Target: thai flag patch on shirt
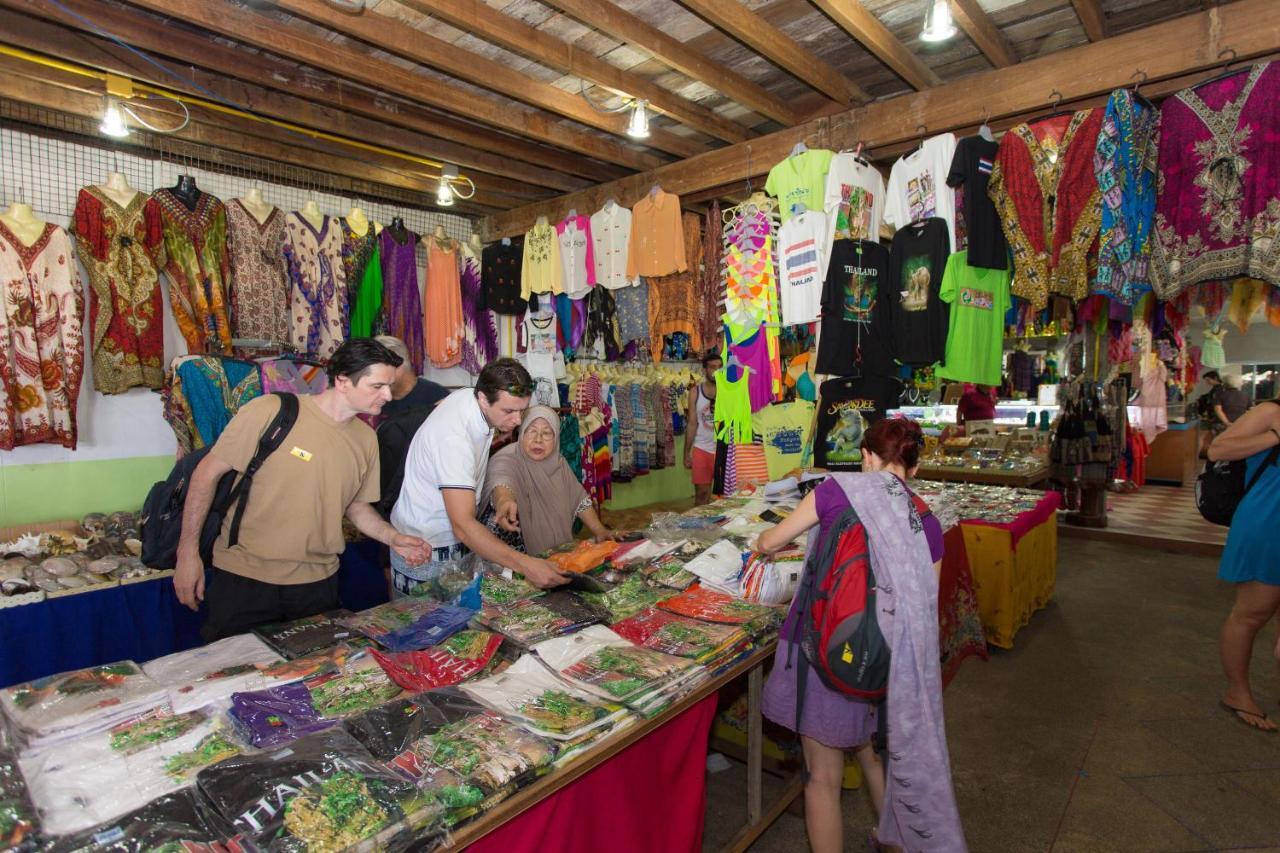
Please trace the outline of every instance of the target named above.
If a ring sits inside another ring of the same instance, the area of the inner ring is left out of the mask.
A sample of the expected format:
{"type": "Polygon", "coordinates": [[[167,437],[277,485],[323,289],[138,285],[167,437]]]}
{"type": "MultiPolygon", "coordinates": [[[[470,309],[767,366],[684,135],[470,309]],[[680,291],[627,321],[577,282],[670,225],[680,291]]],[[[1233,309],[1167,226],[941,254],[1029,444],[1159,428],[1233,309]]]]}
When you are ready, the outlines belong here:
{"type": "Polygon", "coordinates": [[[979,173],[986,175],[990,175],[993,170],[993,162],[991,159],[984,157],[979,157],[978,166],[979,173]]]}

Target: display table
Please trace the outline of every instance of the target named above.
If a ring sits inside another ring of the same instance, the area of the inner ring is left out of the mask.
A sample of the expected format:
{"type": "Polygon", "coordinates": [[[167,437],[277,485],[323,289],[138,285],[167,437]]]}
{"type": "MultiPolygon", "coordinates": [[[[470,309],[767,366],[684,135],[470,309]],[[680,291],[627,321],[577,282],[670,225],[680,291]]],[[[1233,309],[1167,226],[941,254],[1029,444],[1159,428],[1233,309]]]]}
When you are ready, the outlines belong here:
{"type": "MultiPolygon", "coordinates": [[[[204,614],[191,611],[177,600],[171,575],[158,578],[0,610],[0,646],[8,651],[0,657],[0,687],[70,670],[125,660],[141,662],[201,645],[199,630],[204,614]]],[[[379,555],[380,543],[364,541],[350,544],[340,557],[339,592],[341,606],[354,611],[366,609],[389,600],[379,555]]]]}
{"type": "Polygon", "coordinates": [[[1191,421],[1184,423],[1170,423],[1167,430],[1159,434],[1150,445],[1150,451],[1145,463],[1145,477],[1147,481],[1160,481],[1186,485],[1194,482],[1198,471],[1198,455],[1201,437],[1198,421],[1191,421]]]}
{"type": "Polygon", "coordinates": [[[963,525],[956,525],[944,533],[944,553],[939,579],[938,607],[939,629],[939,649],[944,689],[950,683],[964,660],[975,655],[985,660],[989,657],[975,586],[966,549],[963,525]]]}
{"type": "Polygon", "coordinates": [[[1028,622],[1033,612],[1047,605],[1053,594],[1056,580],[1057,548],[1057,511],[1062,498],[1057,492],[1048,492],[1035,508],[1021,514],[1011,522],[962,521],[960,525],[964,542],[964,549],[972,573],[979,612],[987,642],[1002,648],[1012,648],[1015,633],[1028,622]]]}
{"type": "Polygon", "coordinates": [[[1050,475],[1050,467],[1046,465],[1026,472],[1014,472],[997,469],[980,469],[957,467],[945,467],[921,465],[915,474],[918,478],[928,480],[1028,488],[1047,481],[1050,475]]]}

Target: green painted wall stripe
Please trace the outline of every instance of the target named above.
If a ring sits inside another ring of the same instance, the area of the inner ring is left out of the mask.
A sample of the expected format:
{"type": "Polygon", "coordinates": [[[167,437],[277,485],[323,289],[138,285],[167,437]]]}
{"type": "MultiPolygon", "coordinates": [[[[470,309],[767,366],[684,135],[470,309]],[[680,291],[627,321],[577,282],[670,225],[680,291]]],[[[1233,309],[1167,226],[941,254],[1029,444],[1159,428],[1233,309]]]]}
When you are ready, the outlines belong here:
{"type": "Polygon", "coordinates": [[[135,458],[0,466],[0,527],[80,518],[89,512],[134,511],[140,508],[148,490],[156,481],[166,478],[174,465],[173,455],[135,458]]]}
{"type": "Polygon", "coordinates": [[[657,470],[636,478],[628,483],[613,483],[612,498],[603,505],[613,510],[631,509],[663,501],[672,501],[692,497],[694,493],[691,478],[692,472],[683,465],[684,436],[676,436],[675,445],[677,463],[675,467],[657,470]]]}

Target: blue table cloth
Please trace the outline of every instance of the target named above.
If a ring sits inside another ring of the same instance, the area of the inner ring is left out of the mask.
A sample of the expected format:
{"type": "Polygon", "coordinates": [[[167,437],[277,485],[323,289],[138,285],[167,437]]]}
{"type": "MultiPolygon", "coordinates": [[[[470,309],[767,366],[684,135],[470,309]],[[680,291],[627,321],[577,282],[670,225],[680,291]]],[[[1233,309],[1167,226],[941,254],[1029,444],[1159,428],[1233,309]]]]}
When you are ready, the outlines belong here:
{"type": "MultiPolygon", "coordinates": [[[[123,660],[141,662],[201,645],[199,630],[204,614],[191,611],[177,600],[170,576],[94,592],[51,599],[41,603],[0,609],[0,686],[6,686],[61,672],[123,660]]],[[[353,611],[366,609],[389,600],[378,543],[366,541],[351,543],[340,557],[339,590],[341,605],[353,611]]]]}

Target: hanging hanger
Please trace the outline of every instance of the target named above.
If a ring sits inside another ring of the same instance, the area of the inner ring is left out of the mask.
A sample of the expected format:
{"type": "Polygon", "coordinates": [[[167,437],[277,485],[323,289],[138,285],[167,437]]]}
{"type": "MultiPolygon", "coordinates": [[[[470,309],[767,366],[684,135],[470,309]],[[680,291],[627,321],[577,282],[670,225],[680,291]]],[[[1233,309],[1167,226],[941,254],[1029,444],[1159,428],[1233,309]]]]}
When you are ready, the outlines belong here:
{"type": "Polygon", "coordinates": [[[993,133],[988,123],[990,118],[990,110],[984,107],[984,116],[981,124],[978,130],[978,136],[989,142],[995,142],[993,133]]]}
{"type": "Polygon", "coordinates": [[[1141,69],[1137,69],[1130,79],[1138,78],[1132,88],[1132,94],[1134,99],[1151,109],[1155,109],[1155,104],[1145,96],[1140,93],[1139,88],[1147,81],[1148,77],[1147,73],[1141,69]]]}
{"type": "Polygon", "coordinates": [[[802,140],[794,145],[788,157],[794,157],[804,153],[809,150],[805,142],[802,140]]]}
{"type": "Polygon", "coordinates": [[[916,125],[916,133],[919,137],[919,140],[913,151],[908,156],[914,154],[922,150],[927,132],[927,127],[924,123],[916,125]]]}
{"type": "Polygon", "coordinates": [[[1063,111],[1058,109],[1063,100],[1063,95],[1056,88],[1052,90],[1050,97],[1050,104],[1053,111],[1045,115],[1032,119],[1030,123],[1037,123],[1060,117],[1074,114],[1074,110],[1068,109],[1063,111]]]}
{"type": "Polygon", "coordinates": [[[1234,70],[1230,67],[1238,56],[1237,52],[1232,48],[1226,48],[1218,53],[1218,60],[1225,60],[1222,66],[1222,71],[1218,74],[1195,85],[1193,88],[1199,88],[1208,84],[1220,81],[1243,73],[1249,70],[1249,66],[1242,67],[1234,70]]]}

